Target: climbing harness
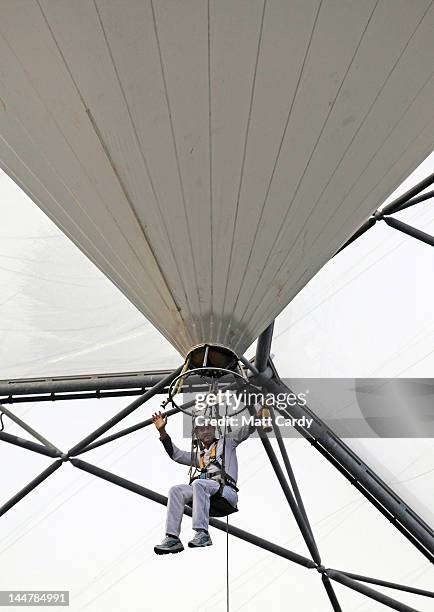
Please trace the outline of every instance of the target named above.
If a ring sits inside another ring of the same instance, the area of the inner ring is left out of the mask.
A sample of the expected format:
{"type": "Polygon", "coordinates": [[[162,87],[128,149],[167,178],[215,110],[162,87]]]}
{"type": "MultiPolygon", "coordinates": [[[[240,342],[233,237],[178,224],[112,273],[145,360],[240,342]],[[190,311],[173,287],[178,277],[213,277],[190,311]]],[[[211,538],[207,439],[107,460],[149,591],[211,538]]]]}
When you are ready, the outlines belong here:
{"type": "Polygon", "coordinates": [[[194,427],[192,433],[192,446],[191,461],[189,473],[190,479],[190,484],[197,479],[213,479],[219,483],[219,489],[210,498],[210,511],[209,513],[211,517],[223,517],[238,511],[237,507],[232,505],[223,495],[224,487],[228,486],[232,488],[237,492],[239,491],[233,478],[226,472],[225,467],[226,429],[226,424],[221,439],[223,440],[222,447],[222,451],[220,457],[218,455],[219,440],[214,440],[211,446],[208,458],[205,461],[205,450],[200,447],[200,441],[196,436],[194,427]],[[208,471],[211,466],[217,469],[212,471],[208,471]],[[199,458],[197,455],[198,448],[200,448],[199,458]],[[195,466],[199,464],[198,468],[195,466]]]}

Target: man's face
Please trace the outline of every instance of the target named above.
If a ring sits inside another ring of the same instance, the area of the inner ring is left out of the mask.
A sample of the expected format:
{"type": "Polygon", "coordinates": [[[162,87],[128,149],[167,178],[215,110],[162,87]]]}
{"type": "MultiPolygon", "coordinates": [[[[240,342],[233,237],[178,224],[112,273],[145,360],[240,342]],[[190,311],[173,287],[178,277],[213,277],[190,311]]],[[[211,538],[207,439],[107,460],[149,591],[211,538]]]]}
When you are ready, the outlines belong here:
{"type": "Polygon", "coordinates": [[[196,427],[196,433],[198,438],[202,443],[207,444],[211,443],[215,437],[215,427],[210,425],[202,425],[196,427]]]}

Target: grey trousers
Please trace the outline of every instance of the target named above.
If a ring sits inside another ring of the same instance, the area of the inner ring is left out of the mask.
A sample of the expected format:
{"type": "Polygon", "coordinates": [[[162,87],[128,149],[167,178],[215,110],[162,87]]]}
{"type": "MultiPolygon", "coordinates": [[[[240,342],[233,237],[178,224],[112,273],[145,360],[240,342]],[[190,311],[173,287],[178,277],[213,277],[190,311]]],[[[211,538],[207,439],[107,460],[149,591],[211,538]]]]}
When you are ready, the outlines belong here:
{"type": "MultiPolygon", "coordinates": [[[[183,514],[185,504],[193,502],[192,526],[194,530],[203,529],[208,531],[209,519],[210,496],[219,489],[219,483],[211,479],[196,479],[191,485],[183,484],[172,486],[169,491],[167,511],[166,528],[166,533],[179,536],[183,514]]],[[[231,487],[225,486],[222,493],[223,495],[231,504],[236,505],[237,501],[237,492],[231,487]]]]}

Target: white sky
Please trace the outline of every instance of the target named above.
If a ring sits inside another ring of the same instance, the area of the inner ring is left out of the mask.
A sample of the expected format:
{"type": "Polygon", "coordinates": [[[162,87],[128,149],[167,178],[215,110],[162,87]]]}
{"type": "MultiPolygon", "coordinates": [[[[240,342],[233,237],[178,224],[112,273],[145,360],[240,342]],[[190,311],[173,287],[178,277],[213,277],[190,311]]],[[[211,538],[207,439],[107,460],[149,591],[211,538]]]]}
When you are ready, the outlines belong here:
{"type": "MultiPolygon", "coordinates": [[[[163,536],[165,509],[113,485],[65,465],[0,520],[1,589],[70,589],[72,611],[110,612],[121,608],[132,612],[176,609],[180,612],[213,612],[225,609],[225,535],[212,531],[215,546],[202,550],[189,550],[169,558],[153,556],[152,546],[163,536]],[[201,580],[204,567],[212,585],[201,580]]],[[[178,363],[177,355],[150,325],[4,175],[0,177],[3,224],[0,228],[1,327],[0,378],[171,367],[178,363]]],[[[432,376],[434,363],[433,249],[378,223],[368,234],[326,265],[278,318],[273,348],[281,376],[304,377],[432,376]]],[[[434,574],[427,561],[303,440],[287,440],[288,449],[326,565],[432,589],[434,574]]],[[[331,610],[317,574],[231,538],[231,610],[258,610],[307,609],[317,612],[331,610]]],[[[308,556],[258,439],[252,439],[240,446],[240,512],[230,522],[308,556]]],[[[392,484],[407,499],[413,501],[424,516],[432,516],[434,483],[434,440],[363,440],[350,442],[392,484]]],[[[171,484],[186,480],[186,469],[167,459],[152,427],[82,456],[87,460],[165,494],[171,484]]],[[[129,399],[15,405],[14,411],[65,450],[122,408],[129,399]]],[[[8,499],[50,463],[49,459],[3,443],[0,447],[2,501],[8,499]]],[[[434,211],[430,201],[400,214],[401,218],[434,235],[434,211]]],[[[346,612],[365,612],[384,608],[337,585],[336,590],[346,612]]],[[[159,405],[156,399],[130,416],[119,428],[146,418],[159,405]]],[[[432,601],[401,594],[396,597],[424,612],[432,609],[432,601]]],[[[433,155],[410,177],[413,183],[434,170],[433,155]]],[[[179,417],[169,420],[170,433],[182,444],[179,417]]],[[[7,432],[22,435],[18,428],[5,419],[7,432]]],[[[190,536],[189,519],[184,520],[183,540],[190,536]]]]}

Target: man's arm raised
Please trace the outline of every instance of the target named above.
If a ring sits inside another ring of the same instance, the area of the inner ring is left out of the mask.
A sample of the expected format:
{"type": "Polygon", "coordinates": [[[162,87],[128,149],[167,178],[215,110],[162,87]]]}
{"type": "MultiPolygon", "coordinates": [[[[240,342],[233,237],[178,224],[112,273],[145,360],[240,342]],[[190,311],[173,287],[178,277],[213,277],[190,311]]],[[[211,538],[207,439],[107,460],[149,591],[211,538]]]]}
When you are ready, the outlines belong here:
{"type": "MultiPolygon", "coordinates": [[[[181,464],[190,466],[192,459],[190,451],[184,451],[178,448],[172,441],[166,430],[167,420],[167,416],[160,412],[152,414],[152,417],[154,424],[160,435],[160,440],[170,458],[176,462],[181,464]]],[[[197,464],[197,459],[193,457],[193,458],[197,464]]]]}
{"type": "MultiPolygon", "coordinates": [[[[256,430],[256,425],[248,423],[243,425],[235,430],[231,432],[231,433],[228,437],[232,439],[235,446],[237,446],[244,441],[256,430]]],[[[259,407],[256,412],[256,416],[253,418],[262,418],[262,414],[263,408],[259,407]]]]}

